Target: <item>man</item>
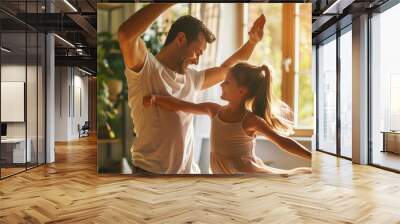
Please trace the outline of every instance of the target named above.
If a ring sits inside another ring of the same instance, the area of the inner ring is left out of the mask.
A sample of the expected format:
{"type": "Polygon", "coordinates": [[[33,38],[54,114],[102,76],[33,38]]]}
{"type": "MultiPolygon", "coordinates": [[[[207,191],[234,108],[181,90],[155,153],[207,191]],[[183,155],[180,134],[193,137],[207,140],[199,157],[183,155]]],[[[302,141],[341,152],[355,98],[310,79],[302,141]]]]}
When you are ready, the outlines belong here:
{"type": "Polygon", "coordinates": [[[131,109],[131,115],[137,136],[131,149],[133,164],[136,172],[148,173],[181,174],[198,173],[199,169],[193,161],[193,134],[192,115],[184,113],[163,110],[158,107],[144,108],[142,104],[142,98],[149,94],[170,95],[188,101],[195,101],[198,92],[213,86],[224,80],[229,68],[239,61],[246,60],[251,56],[255,46],[263,37],[263,29],[265,22],[265,16],[261,16],[255,21],[249,33],[249,40],[220,66],[199,71],[187,67],[192,64],[197,64],[200,57],[206,49],[208,43],[212,43],[216,38],[209,29],[199,20],[191,16],[183,16],[173,23],[169,31],[164,45],[159,53],[155,57],[147,50],[144,42],[140,37],[155,20],[160,15],[174,4],[150,4],[134,14],[120,26],[118,34],[120,46],[126,67],[125,72],[128,85],[128,103],[131,109]]]}

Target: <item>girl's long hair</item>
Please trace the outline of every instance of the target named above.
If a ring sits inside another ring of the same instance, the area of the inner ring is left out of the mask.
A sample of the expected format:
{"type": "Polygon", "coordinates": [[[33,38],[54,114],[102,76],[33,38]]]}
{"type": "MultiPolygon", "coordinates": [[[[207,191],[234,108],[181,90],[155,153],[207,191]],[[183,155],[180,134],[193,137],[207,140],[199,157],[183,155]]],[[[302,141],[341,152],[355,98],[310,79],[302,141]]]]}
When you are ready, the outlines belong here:
{"type": "Polygon", "coordinates": [[[272,75],[268,66],[264,65],[258,67],[247,63],[238,63],[230,69],[230,74],[236,81],[239,86],[244,86],[247,90],[247,94],[245,104],[246,108],[250,110],[258,116],[264,119],[269,127],[281,134],[288,135],[293,133],[292,113],[289,107],[284,103],[274,97],[272,89],[272,75]]]}

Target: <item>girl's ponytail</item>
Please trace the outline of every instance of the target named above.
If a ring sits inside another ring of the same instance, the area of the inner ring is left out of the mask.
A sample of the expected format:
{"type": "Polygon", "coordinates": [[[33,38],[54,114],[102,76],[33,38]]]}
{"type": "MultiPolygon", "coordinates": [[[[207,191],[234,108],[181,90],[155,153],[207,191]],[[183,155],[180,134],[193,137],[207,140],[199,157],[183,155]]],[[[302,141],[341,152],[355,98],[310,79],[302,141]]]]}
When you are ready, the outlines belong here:
{"type": "MultiPolygon", "coordinates": [[[[271,128],[282,134],[288,135],[293,133],[293,122],[285,118],[282,115],[278,114],[283,112],[287,113],[287,112],[291,113],[290,108],[283,102],[274,98],[272,86],[273,82],[272,77],[270,70],[267,65],[261,65],[260,69],[264,74],[265,84],[260,86],[261,87],[265,86],[264,89],[260,88],[255,97],[254,105],[262,105],[263,103],[261,101],[263,100],[262,96],[264,96],[264,112],[264,116],[261,116],[271,128]],[[279,113],[274,112],[272,107],[274,104],[279,106],[278,111],[279,113]],[[265,91],[262,94],[261,91],[265,91]]],[[[257,106],[252,108],[256,109],[257,106]]],[[[255,112],[255,110],[252,111],[255,112]]]]}
{"type": "Polygon", "coordinates": [[[248,91],[245,104],[248,109],[258,116],[264,119],[270,128],[281,134],[285,134],[287,135],[292,133],[292,122],[288,119],[283,118],[282,112],[290,112],[290,108],[283,102],[274,98],[272,88],[272,82],[273,84],[272,75],[270,69],[265,65],[258,67],[245,63],[239,63],[231,69],[231,73],[239,85],[246,87],[248,91]],[[278,113],[274,112],[272,106],[274,105],[279,106],[278,113]]]}

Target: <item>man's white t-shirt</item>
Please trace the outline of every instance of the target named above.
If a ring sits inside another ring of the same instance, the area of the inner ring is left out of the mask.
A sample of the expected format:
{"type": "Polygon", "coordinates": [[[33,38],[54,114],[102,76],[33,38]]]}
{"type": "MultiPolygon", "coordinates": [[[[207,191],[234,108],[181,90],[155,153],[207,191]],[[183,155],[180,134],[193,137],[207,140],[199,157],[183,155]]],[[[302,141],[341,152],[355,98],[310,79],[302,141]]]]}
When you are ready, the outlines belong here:
{"type": "Polygon", "coordinates": [[[193,115],[189,113],[168,111],[157,106],[153,106],[148,108],[144,108],[142,103],[143,97],[149,94],[168,95],[190,102],[194,102],[204,80],[204,72],[199,72],[189,68],[184,75],[176,73],[163,65],[148,51],[143,68],[137,73],[128,68],[125,69],[125,75],[127,80],[128,90],[128,104],[131,109],[131,116],[136,134],[136,138],[131,148],[133,164],[138,167],[154,173],[173,174],[180,174],[199,173],[199,169],[193,160],[193,115]]]}

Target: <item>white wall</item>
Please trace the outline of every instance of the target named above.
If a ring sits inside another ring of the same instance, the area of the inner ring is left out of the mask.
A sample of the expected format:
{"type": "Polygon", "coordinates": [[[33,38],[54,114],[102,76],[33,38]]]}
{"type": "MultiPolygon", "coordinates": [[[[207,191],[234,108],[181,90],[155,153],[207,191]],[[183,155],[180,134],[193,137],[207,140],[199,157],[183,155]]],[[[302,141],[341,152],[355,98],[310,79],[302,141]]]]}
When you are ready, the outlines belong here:
{"type": "MultiPolygon", "coordinates": [[[[257,137],[255,151],[256,156],[262,160],[266,165],[282,169],[291,169],[299,167],[311,167],[311,162],[303,159],[296,156],[291,155],[282,150],[277,146],[271,142],[264,138],[257,137]]],[[[203,174],[204,173],[209,173],[209,167],[210,145],[210,141],[208,137],[202,139],[201,143],[202,145],[202,149],[198,164],[203,174]]],[[[301,138],[299,137],[294,139],[307,148],[311,151],[311,138],[301,138]]]]}
{"type": "MultiPolygon", "coordinates": [[[[77,110],[80,108],[75,107],[75,117],[73,125],[73,127],[77,127],[78,124],[83,125],[85,121],[88,121],[88,77],[85,77],[78,75],[77,76],[75,72],[74,83],[75,87],[79,88],[80,90],[80,101],[81,112],[77,110]]],[[[74,136],[78,136],[78,130],[77,128],[73,128],[73,133],[74,136]]],[[[78,104],[77,99],[76,94],[75,97],[75,104],[78,104]]],[[[84,74],[82,73],[78,73],[82,75],[84,74]]],[[[74,93],[77,94],[77,92],[74,93]]],[[[77,90],[76,88],[74,89],[77,90]]]]}
{"type": "Polygon", "coordinates": [[[68,92],[68,78],[67,73],[68,67],[55,67],[55,87],[56,85],[55,92],[55,124],[56,128],[55,129],[55,141],[67,141],[68,132],[67,127],[67,120],[65,117],[69,116],[68,113],[68,99],[69,101],[68,92]]]}
{"type": "Polygon", "coordinates": [[[79,138],[78,127],[78,123],[81,127],[88,118],[88,78],[83,76],[84,74],[75,68],[69,67],[56,67],[55,77],[56,81],[55,84],[56,88],[55,95],[55,124],[56,128],[55,135],[55,141],[67,141],[79,138]]]}
{"type": "MultiPolygon", "coordinates": [[[[255,153],[264,163],[270,166],[283,169],[292,169],[298,167],[311,167],[311,162],[290,154],[282,150],[277,146],[268,140],[263,138],[261,139],[257,139],[256,144],[256,149],[255,153]]],[[[298,142],[303,145],[311,151],[311,138],[302,138],[293,138],[298,142]]]]}

